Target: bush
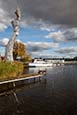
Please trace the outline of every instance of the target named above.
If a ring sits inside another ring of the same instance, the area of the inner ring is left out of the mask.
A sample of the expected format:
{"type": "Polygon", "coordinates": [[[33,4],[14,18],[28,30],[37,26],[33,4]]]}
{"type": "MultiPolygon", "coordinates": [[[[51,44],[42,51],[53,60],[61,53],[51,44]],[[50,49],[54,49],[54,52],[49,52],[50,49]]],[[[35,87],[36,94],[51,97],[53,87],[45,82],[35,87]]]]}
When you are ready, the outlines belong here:
{"type": "Polygon", "coordinates": [[[11,62],[13,63],[9,62],[0,62],[0,80],[6,79],[10,79],[8,78],[13,79],[11,78],[16,77],[23,72],[23,64],[19,62],[11,62]]]}

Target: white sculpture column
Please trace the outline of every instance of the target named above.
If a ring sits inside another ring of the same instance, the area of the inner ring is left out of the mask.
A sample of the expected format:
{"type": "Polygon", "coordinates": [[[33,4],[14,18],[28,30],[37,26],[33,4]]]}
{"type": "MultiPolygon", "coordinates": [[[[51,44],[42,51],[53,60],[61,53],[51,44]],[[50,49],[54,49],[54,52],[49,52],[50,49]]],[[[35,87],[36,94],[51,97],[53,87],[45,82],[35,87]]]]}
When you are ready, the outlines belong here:
{"type": "Polygon", "coordinates": [[[5,59],[9,61],[13,61],[13,48],[16,37],[19,35],[19,23],[21,16],[20,9],[18,7],[15,12],[16,18],[11,22],[13,29],[13,35],[11,39],[9,41],[6,47],[5,58],[5,59]]]}

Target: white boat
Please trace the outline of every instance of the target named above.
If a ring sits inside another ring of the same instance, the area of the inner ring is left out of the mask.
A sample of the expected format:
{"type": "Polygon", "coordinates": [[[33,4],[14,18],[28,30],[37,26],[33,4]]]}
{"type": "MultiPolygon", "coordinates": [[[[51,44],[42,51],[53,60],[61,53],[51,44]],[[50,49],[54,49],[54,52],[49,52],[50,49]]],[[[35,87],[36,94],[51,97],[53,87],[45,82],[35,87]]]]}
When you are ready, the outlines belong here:
{"type": "Polygon", "coordinates": [[[50,67],[54,65],[51,63],[46,62],[42,60],[37,59],[37,61],[35,58],[34,62],[30,63],[29,62],[29,67],[50,67]]]}

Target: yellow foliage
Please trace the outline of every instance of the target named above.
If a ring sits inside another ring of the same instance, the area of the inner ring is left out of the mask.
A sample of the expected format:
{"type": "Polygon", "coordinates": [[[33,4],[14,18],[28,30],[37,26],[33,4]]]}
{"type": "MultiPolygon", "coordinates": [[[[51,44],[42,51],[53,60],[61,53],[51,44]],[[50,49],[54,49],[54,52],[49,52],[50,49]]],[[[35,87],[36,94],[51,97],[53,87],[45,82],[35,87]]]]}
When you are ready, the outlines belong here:
{"type": "Polygon", "coordinates": [[[26,55],[24,58],[25,63],[26,62],[28,62],[32,61],[32,59],[30,55],[26,55]]]}
{"type": "Polygon", "coordinates": [[[21,57],[21,58],[25,56],[26,54],[26,47],[23,43],[19,42],[16,41],[14,44],[13,51],[13,55],[15,60],[17,57],[21,57]]]}

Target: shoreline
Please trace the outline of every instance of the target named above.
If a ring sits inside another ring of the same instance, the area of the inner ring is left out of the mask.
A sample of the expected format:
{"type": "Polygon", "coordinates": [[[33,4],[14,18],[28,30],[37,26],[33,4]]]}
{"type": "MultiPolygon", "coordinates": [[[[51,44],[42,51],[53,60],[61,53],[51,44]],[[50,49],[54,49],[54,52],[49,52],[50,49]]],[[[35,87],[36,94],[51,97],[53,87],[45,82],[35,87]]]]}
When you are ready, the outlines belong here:
{"type": "Polygon", "coordinates": [[[77,65],[77,61],[65,61],[64,64],[67,65],[77,65]]]}
{"type": "Polygon", "coordinates": [[[6,78],[4,78],[0,79],[0,82],[12,80],[18,79],[25,78],[32,76],[41,75],[37,73],[31,73],[29,74],[21,74],[17,76],[13,76],[9,78],[4,79],[6,78]]]}
{"type": "MultiPolygon", "coordinates": [[[[34,75],[38,75],[38,73],[36,73],[24,74],[20,69],[18,73],[14,72],[9,74],[9,75],[6,76],[6,74],[3,78],[3,76],[0,76],[0,82],[2,82],[8,80],[12,80],[22,78],[29,77],[33,75],[34,77],[34,75]]],[[[57,64],[68,65],[77,65],[77,64],[76,60],[75,62],[71,61],[70,62],[68,61],[63,63],[59,63],[57,64]]],[[[24,64],[23,67],[24,69],[24,64]]]]}

